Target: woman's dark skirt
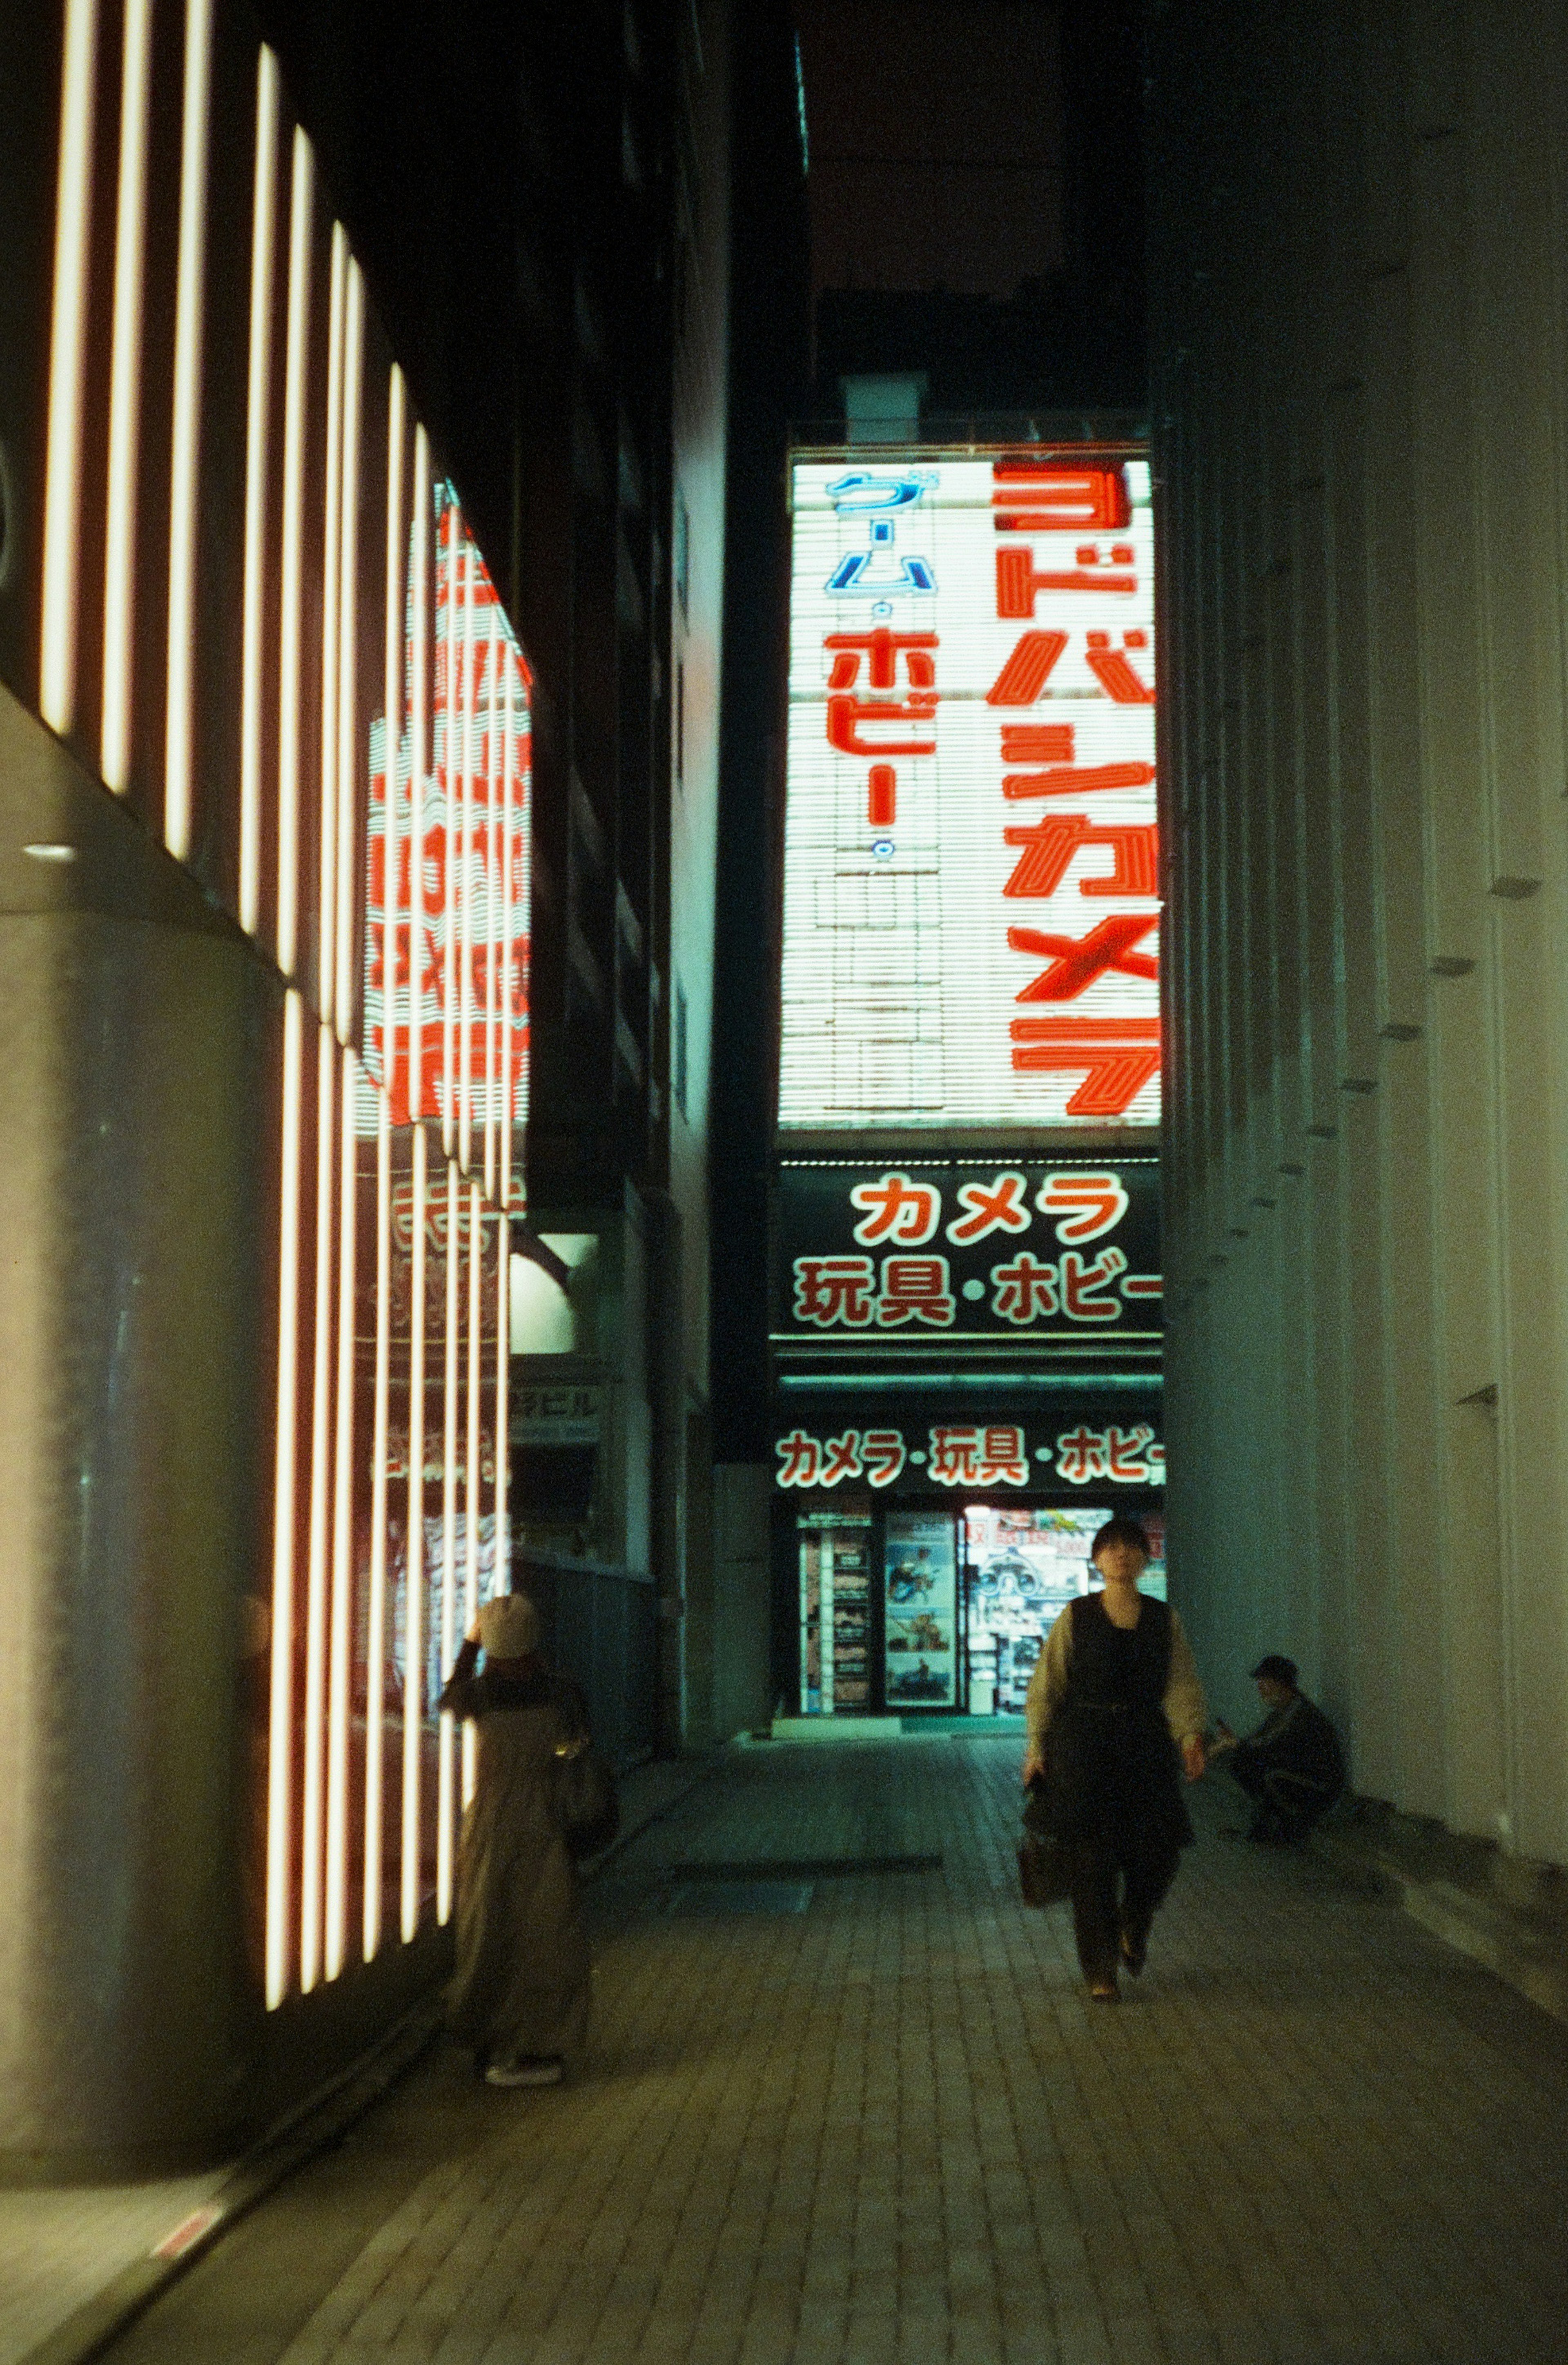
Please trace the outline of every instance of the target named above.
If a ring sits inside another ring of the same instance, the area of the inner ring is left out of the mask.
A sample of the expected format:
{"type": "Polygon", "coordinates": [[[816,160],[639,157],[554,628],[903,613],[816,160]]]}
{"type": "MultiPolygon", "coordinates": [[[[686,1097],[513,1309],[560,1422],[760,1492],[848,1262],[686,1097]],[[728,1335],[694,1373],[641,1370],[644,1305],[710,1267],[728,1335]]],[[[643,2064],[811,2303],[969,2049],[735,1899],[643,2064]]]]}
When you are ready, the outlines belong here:
{"type": "Polygon", "coordinates": [[[1069,1701],[1060,1709],[1047,1733],[1043,1821],[1065,1845],[1090,1845],[1113,1858],[1120,1869],[1150,1877],[1173,1874],[1179,1854],[1195,1836],[1182,1794],[1181,1758],[1161,1710],[1069,1701]]]}

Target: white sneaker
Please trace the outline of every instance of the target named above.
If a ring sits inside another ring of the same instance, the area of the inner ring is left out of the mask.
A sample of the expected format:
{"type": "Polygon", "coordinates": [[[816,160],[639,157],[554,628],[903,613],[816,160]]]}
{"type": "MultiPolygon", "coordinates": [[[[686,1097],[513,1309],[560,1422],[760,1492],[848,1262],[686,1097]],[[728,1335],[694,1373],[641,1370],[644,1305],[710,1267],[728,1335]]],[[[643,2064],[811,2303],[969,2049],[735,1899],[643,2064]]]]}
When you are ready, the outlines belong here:
{"type": "Polygon", "coordinates": [[[554,2086],[563,2081],[564,2065],[559,2057],[521,2057],[514,2060],[502,2059],[490,2065],[486,2071],[486,2082],[492,2086],[508,2089],[554,2086]]]}

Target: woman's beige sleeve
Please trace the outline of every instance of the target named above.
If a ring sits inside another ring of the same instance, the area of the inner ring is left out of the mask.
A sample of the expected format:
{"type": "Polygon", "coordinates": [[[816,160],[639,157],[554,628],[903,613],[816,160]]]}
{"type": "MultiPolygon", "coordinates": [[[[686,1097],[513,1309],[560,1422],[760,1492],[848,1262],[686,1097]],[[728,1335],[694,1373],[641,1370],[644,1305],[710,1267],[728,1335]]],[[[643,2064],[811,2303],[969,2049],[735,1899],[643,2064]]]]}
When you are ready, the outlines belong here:
{"type": "Polygon", "coordinates": [[[1164,1711],[1173,1738],[1179,1744],[1204,1732],[1207,1721],[1206,1702],[1195,1662],[1179,1616],[1171,1611],[1171,1652],[1170,1672],[1163,1699],[1164,1711]]]}
{"type": "Polygon", "coordinates": [[[1025,1704],[1026,1732],[1030,1746],[1038,1749],[1065,1692],[1070,1656],[1071,1620],[1070,1608],[1064,1609],[1054,1622],[1030,1679],[1025,1704]]]}

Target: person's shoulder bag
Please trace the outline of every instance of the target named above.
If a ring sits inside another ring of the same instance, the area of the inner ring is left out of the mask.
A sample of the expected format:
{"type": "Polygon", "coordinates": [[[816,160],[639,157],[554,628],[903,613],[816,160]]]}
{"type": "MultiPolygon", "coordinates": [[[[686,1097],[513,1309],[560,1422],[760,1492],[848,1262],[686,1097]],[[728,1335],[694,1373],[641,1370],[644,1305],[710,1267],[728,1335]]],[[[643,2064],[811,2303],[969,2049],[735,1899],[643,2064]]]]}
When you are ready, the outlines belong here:
{"type": "Polygon", "coordinates": [[[620,1808],[614,1770],[607,1758],[594,1746],[581,1699],[573,1687],[570,1694],[563,1690],[557,1701],[566,1731],[554,1749],[553,1809],[554,1820],[570,1855],[577,1861],[597,1854],[610,1844],[619,1830],[620,1808]]]}

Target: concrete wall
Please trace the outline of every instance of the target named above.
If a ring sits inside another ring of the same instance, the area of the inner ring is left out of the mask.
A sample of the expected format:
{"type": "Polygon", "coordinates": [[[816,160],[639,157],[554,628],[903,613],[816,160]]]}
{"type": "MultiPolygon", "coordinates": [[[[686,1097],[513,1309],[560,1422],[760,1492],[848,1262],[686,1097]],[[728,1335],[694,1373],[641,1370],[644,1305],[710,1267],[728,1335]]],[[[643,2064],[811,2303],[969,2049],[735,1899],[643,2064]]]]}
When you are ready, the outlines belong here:
{"type": "Polygon", "coordinates": [[[672,686],[668,853],[667,976],[665,982],[669,1210],[658,1317],[666,1345],[662,1581],[666,1618],[679,1623],[680,1649],[667,1659],[666,1737],[696,1745],[719,1737],[714,1700],[714,1601],[709,1422],[709,1165],[723,606],[729,246],[728,187],[731,9],[721,0],[683,12],[676,59],[677,94],[671,503],[667,527],[673,575],[668,664],[672,686]]]}
{"type": "Polygon", "coordinates": [[[1164,827],[1170,892],[1169,1417],[1172,1579],[1222,1712],[1247,1706],[1245,1668],[1262,1648],[1288,1650],[1349,1736],[1356,1786],[1527,1856],[1568,1861],[1568,1296],[1564,1231],[1568,925],[1563,707],[1568,17],[1546,0],[1291,0],[1271,12],[1217,5],[1150,11],[1154,431],[1164,538],[1164,827]]]}
{"type": "Polygon", "coordinates": [[[713,1710],[716,1733],[723,1738],[767,1724],[771,1718],[771,1522],[774,1473],[767,1463],[717,1463],[713,1470],[713,1547],[715,1572],[713,1710]]]}

